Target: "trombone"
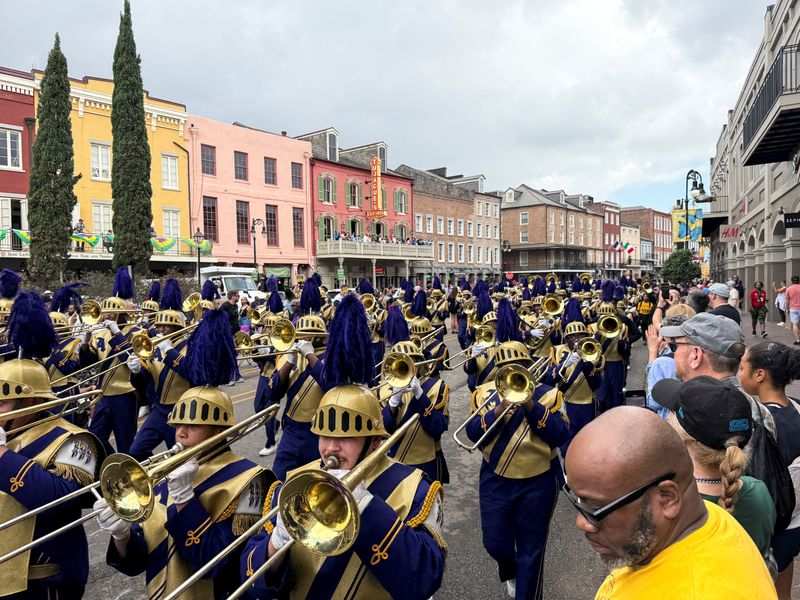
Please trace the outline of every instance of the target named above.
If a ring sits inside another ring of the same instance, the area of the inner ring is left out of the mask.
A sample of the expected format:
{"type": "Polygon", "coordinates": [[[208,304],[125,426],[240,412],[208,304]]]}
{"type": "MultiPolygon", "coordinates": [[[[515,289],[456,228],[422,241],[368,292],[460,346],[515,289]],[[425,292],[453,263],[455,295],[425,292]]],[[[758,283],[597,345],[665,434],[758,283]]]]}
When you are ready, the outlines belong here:
{"type": "MultiPolygon", "coordinates": [[[[605,362],[601,345],[594,337],[588,336],[579,340],[577,344],[577,351],[581,361],[590,363],[597,368],[602,368],[605,362]]],[[[559,369],[557,376],[558,378],[564,381],[566,380],[566,364],[559,369]]]]}
{"type": "Polygon", "coordinates": [[[10,411],[0,415],[0,421],[7,423],[21,417],[33,415],[47,410],[53,408],[63,406],[62,410],[47,417],[6,431],[7,434],[16,434],[44,422],[48,422],[69,415],[87,410],[99,401],[102,394],[102,390],[93,390],[51,400],[27,407],[10,411]],[[66,409],[66,405],[74,401],[78,401],[77,405],[66,409]],[[93,398],[88,401],[80,401],[87,398],[93,398]]]}
{"type": "Polygon", "coordinates": [[[369,389],[373,390],[377,390],[382,387],[389,386],[393,388],[405,389],[409,387],[411,382],[417,374],[416,369],[421,366],[428,365],[438,362],[438,358],[415,362],[410,356],[397,352],[390,352],[382,362],[381,377],[383,378],[383,382],[369,389]]]}
{"type": "Polygon", "coordinates": [[[91,325],[97,324],[100,320],[102,314],[138,314],[143,311],[139,309],[127,309],[123,310],[119,309],[109,309],[103,310],[100,303],[92,299],[88,299],[83,302],[81,306],[81,318],[84,323],[91,325]]]}
{"type": "Polygon", "coordinates": [[[495,379],[495,390],[462,424],[454,433],[453,437],[456,443],[467,451],[472,452],[480,446],[502,422],[503,417],[513,408],[526,403],[533,397],[536,384],[541,377],[544,368],[549,362],[549,358],[542,357],[527,368],[514,364],[505,365],[498,370],[495,379]],[[458,439],[458,434],[465,429],[474,418],[481,415],[481,411],[486,408],[494,401],[496,396],[507,405],[483,434],[474,444],[467,444],[458,439]]]}
{"type": "Polygon", "coordinates": [[[492,347],[496,344],[495,329],[490,325],[482,325],[477,328],[475,335],[475,342],[467,348],[456,354],[448,360],[446,365],[443,365],[445,369],[451,370],[463,365],[470,360],[476,357],[471,355],[471,350],[475,344],[480,344],[487,347],[492,347]],[[462,354],[468,354],[469,354],[467,358],[455,365],[451,364],[451,360],[462,354]]]}
{"type": "Polygon", "coordinates": [[[176,468],[197,457],[207,458],[222,448],[231,444],[259,428],[279,411],[279,405],[275,404],[255,414],[196,445],[162,461],[151,467],[147,467],[126,454],[116,453],[107,457],[101,466],[100,477],[100,486],[103,497],[115,514],[127,522],[140,523],[150,516],[155,505],[154,485],[176,468]]]}
{"type": "MultiPolygon", "coordinates": [[[[248,577],[227,599],[234,600],[246,593],[254,583],[296,543],[312,554],[329,557],[342,554],[351,548],[358,536],[360,529],[360,511],[352,491],[365,480],[388,452],[420,418],[415,413],[377,448],[340,479],[321,469],[314,469],[301,472],[287,479],[280,491],[276,508],[261,519],[271,518],[273,511],[279,512],[287,532],[293,538],[255,571],[246,573],[248,577]]],[[[165,600],[171,600],[179,595],[175,593],[165,600]]],[[[215,557],[212,561],[220,562],[215,557]]]]}

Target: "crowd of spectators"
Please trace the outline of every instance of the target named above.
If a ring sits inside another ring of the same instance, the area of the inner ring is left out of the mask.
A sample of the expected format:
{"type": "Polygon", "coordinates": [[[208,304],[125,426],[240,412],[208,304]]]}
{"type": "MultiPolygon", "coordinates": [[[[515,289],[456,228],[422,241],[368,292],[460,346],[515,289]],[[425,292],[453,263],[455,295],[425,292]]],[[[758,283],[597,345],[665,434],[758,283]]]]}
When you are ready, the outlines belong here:
{"type": "Polygon", "coordinates": [[[355,235],[349,232],[343,231],[333,232],[333,240],[339,240],[356,242],[361,243],[376,243],[391,244],[414,245],[419,245],[428,246],[432,244],[432,241],[423,239],[413,236],[405,238],[400,238],[393,235],[389,236],[382,236],[375,234],[370,235],[366,233],[362,236],[355,235]]]}

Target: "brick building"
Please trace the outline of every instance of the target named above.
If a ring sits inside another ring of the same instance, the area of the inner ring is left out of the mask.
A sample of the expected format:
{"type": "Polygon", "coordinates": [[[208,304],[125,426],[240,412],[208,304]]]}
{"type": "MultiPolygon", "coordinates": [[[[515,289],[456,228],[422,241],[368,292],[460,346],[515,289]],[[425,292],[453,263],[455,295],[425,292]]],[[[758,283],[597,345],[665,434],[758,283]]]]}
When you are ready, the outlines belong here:
{"type": "Polygon", "coordinates": [[[611,202],[601,202],[592,200],[586,205],[589,211],[603,217],[603,256],[604,270],[607,276],[615,278],[620,275],[624,267],[625,259],[619,249],[621,242],[620,208],[618,204],[611,202]]]}
{"type": "Polygon", "coordinates": [[[602,244],[603,220],[600,215],[589,212],[586,207],[589,197],[582,195],[568,195],[562,190],[557,191],[537,190],[523,184],[505,191],[501,208],[502,222],[503,270],[515,276],[554,272],[568,276],[583,271],[593,271],[603,267],[603,248],[602,244]]]}
{"type": "Polygon", "coordinates": [[[403,165],[395,171],[414,180],[414,236],[432,241],[434,249],[433,261],[416,261],[413,269],[416,279],[423,280],[437,274],[444,284],[455,283],[462,277],[474,282],[478,277],[494,281],[500,274],[500,197],[479,192],[482,176],[468,177],[460,176],[448,177],[445,168],[426,171],[403,165]]]}
{"type": "Polygon", "coordinates": [[[621,224],[621,236],[620,241],[623,248],[619,253],[622,271],[630,269],[636,273],[641,269],[641,239],[639,227],[624,221],[621,224]]]}
{"type": "Polygon", "coordinates": [[[621,212],[621,218],[627,223],[639,227],[641,238],[652,240],[653,246],[652,257],[654,270],[658,271],[672,251],[672,223],[670,215],[650,208],[638,206],[634,207],[622,207],[621,212]]]}

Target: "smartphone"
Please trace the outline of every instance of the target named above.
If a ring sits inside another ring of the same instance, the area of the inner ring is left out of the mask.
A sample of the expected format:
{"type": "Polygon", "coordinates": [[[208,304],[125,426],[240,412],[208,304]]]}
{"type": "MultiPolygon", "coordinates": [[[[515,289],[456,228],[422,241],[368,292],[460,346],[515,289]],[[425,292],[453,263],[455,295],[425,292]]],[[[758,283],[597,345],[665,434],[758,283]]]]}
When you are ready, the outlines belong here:
{"type": "Polygon", "coordinates": [[[667,287],[663,287],[661,290],[661,294],[662,298],[666,301],[669,301],[670,295],[670,289],[667,285],[667,287]]]}

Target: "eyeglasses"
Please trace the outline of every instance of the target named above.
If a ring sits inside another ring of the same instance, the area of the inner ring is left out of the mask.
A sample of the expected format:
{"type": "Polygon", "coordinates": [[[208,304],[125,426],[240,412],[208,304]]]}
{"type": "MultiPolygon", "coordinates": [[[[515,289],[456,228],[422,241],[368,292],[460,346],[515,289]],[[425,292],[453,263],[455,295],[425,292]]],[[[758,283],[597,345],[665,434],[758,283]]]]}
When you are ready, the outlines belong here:
{"type": "Polygon", "coordinates": [[[669,341],[668,345],[671,351],[674,353],[677,351],[678,346],[683,345],[691,346],[695,346],[696,345],[689,342],[681,342],[669,341]]]}
{"type": "Polygon", "coordinates": [[[583,505],[583,500],[576,495],[566,483],[562,486],[561,490],[575,509],[579,512],[592,524],[596,526],[605,518],[615,511],[635,501],[644,495],[648,491],[663,482],[674,480],[676,473],[668,473],[643,485],[598,509],[593,510],[588,508],[583,505]]]}

